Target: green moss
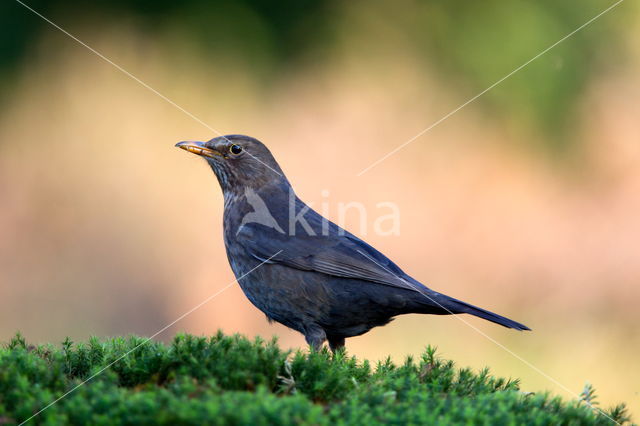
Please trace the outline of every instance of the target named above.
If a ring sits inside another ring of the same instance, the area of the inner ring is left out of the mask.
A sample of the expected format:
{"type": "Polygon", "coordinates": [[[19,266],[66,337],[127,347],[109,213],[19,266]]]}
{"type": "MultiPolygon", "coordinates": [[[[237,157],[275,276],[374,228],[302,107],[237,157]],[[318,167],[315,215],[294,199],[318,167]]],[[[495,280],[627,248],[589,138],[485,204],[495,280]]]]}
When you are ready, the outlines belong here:
{"type": "MultiPolygon", "coordinates": [[[[39,424],[247,424],[256,425],[289,424],[445,424],[450,423],[485,424],[608,424],[614,423],[589,405],[596,403],[593,387],[587,386],[580,401],[566,402],[546,394],[525,394],[519,390],[518,381],[494,377],[486,370],[476,373],[468,369],[457,369],[453,362],[437,358],[434,348],[428,347],[420,360],[408,359],[399,366],[387,360],[374,366],[341,352],[334,356],[327,351],[290,353],[279,348],[275,341],[249,340],[239,335],[229,336],[219,333],[211,338],[177,335],[169,346],[137,337],[119,338],[103,341],[93,338],[87,343],[74,344],[68,338],[59,349],[50,345],[30,346],[19,334],[0,350],[0,423],[20,423],[68,392],[72,391],[31,420],[39,424]]],[[[629,420],[624,405],[606,411],[606,415],[621,424],[629,420]]]]}

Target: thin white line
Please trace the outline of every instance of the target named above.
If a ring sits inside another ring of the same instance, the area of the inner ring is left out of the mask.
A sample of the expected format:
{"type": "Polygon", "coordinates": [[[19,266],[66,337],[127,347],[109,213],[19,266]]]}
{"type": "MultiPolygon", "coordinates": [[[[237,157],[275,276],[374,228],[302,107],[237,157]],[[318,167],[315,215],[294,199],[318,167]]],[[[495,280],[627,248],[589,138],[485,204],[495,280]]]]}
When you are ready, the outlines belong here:
{"type": "MultiPolygon", "coordinates": [[[[138,83],[190,117],[230,143],[234,143],[225,137],[222,133],[176,103],[166,96],[162,94],[152,87],[108,58],[98,51],[88,45],[58,25],[35,10],[20,0],[14,0],[63,33],[101,58],[138,83]]],[[[249,155],[280,176],[283,175],[254,156],[250,154],[249,155]]]]}
{"type": "Polygon", "coordinates": [[[618,0],[618,1],[583,24],[524,63],[491,85],[447,114],[420,132],[416,135],[397,147],[358,173],[358,177],[388,158],[441,123],[498,85],[543,55],[590,24],[597,19],[617,6],[625,0],[618,0]]]}
{"type": "Polygon", "coordinates": [[[47,22],[51,25],[65,34],[98,56],[105,61],[155,94],[160,97],[210,130],[219,135],[222,136],[220,132],[210,126],[202,120],[180,106],[167,97],[162,94],[111,60],[73,35],[56,24],[26,4],[20,0],[14,0],[47,22]]]}
{"type": "MultiPolygon", "coordinates": [[[[253,158],[260,163],[271,170],[272,171],[282,177],[282,174],[264,162],[262,161],[257,157],[253,155],[247,150],[245,149],[244,151],[251,157],[253,158]]],[[[228,139],[226,140],[230,142],[228,139]]]]}
{"type": "Polygon", "coordinates": [[[62,395],[44,407],[27,419],[20,423],[20,426],[23,425],[73,392],[77,389],[85,384],[128,355],[136,350],[141,346],[147,343],[155,337],[163,332],[213,299],[230,287],[263,265],[282,252],[284,250],[281,250],[276,253],[230,283],[210,296],[200,303],[164,327],[124,354],[101,369],[97,372],[62,395]]]}
{"type": "MultiPolygon", "coordinates": [[[[576,394],[567,387],[520,356],[479,329],[459,315],[453,312],[423,292],[417,291],[422,295],[474,330],[528,366],[532,369],[576,398],[580,399],[580,395],[576,394]]],[[[414,286],[403,278],[394,273],[371,257],[365,253],[358,249],[357,251],[366,258],[385,270],[389,273],[403,281],[411,287],[417,290],[414,286]]],[[[601,414],[613,422],[619,425],[618,423],[599,408],[594,406],[587,401],[584,402],[591,408],[598,411],[601,414]]]]}

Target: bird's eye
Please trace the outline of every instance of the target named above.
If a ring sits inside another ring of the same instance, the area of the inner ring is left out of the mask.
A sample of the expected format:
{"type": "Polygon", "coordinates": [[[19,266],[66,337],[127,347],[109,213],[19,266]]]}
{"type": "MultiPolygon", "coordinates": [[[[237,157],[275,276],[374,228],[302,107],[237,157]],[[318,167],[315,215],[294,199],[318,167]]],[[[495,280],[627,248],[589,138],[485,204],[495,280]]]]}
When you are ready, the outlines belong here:
{"type": "Polygon", "coordinates": [[[241,153],[242,151],[243,150],[241,146],[236,144],[232,144],[229,149],[231,153],[237,155],[241,153]]]}

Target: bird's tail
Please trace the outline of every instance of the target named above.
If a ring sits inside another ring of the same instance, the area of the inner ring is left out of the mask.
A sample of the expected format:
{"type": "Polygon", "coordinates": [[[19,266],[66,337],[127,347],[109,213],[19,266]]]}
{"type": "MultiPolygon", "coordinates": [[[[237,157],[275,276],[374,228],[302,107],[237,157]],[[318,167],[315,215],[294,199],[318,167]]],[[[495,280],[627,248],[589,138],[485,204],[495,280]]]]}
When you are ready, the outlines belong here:
{"type": "Polygon", "coordinates": [[[441,294],[437,294],[433,300],[438,304],[440,308],[444,308],[442,312],[430,312],[428,313],[456,314],[465,313],[479,317],[511,329],[522,330],[531,330],[530,328],[522,324],[497,314],[445,295],[441,294]]]}

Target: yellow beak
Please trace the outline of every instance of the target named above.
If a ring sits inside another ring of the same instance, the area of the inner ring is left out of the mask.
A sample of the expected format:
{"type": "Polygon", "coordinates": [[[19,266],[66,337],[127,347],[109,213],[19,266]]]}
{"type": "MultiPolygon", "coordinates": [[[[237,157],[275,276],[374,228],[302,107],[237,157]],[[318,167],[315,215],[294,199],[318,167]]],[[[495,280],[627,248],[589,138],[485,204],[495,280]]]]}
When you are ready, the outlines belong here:
{"type": "Polygon", "coordinates": [[[213,158],[218,157],[222,157],[224,156],[217,151],[206,147],[203,142],[193,141],[183,141],[176,144],[175,146],[190,152],[201,156],[213,158]]]}

